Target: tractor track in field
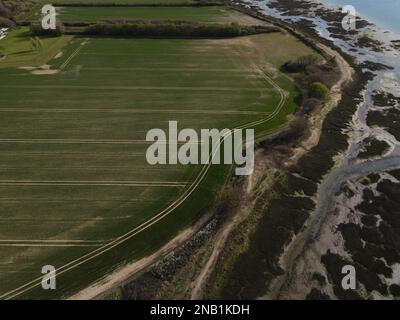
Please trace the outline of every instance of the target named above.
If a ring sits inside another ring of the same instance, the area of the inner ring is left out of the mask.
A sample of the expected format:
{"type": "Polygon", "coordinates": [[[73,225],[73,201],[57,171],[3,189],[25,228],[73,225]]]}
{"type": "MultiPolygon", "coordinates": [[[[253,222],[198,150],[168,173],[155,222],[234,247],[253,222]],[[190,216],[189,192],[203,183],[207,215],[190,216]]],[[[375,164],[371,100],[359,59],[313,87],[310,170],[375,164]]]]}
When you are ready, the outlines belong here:
{"type": "Polygon", "coordinates": [[[30,186],[124,186],[145,187],[149,186],[154,187],[184,187],[188,184],[184,182],[166,181],[108,181],[97,181],[59,180],[42,180],[44,181],[36,180],[0,180],[0,186],[11,186],[15,185],[30,186]]]}
{"type": "Polygon", "coordinates": [[[268,115],[269,112],[248,111],[232,110],[190,110],[168,109],[112,109],[114,108],[107,109],[85,108],[19,108],[0,108],[0,112],[29,112],[36,113],[34,112],[43,113],[121,113],[154,114],[166,113],[183,114],[204,114],[227,115],[268,115]]]}
{"type": "MultiPolygon", "coordinates": [[[[187,189],[172,203],[166,208],[142,224],[134,228],[130,231],[118,237],[101,247],[65,264],[57,269],[57,275],[60,275],[85,263],[91,260],[125,242],[133,237],[149,228],[167,216],[180,206],[197,188],[205,178],[212,164],[212,160],[218,151],[218,148],[226,137],[225,136],[210,154],[209,163],[203,166],[198,175],[187,189]]],[[[266,117],[262,119],[248,123],[236,128],[237,129],[244,129],[251,128],[269,121],[273,119],[279,114],[286,102],[287,93],[269,76],[258,66],[257,68],[262,76],[280,95],[281,99],[274,111],[266,117]]],[[[0,299],[8,300],[17,297],[26,292],[40,285],[42,280],[42,275],[20,286],[1,295],[0,294],[0,299]]]]}

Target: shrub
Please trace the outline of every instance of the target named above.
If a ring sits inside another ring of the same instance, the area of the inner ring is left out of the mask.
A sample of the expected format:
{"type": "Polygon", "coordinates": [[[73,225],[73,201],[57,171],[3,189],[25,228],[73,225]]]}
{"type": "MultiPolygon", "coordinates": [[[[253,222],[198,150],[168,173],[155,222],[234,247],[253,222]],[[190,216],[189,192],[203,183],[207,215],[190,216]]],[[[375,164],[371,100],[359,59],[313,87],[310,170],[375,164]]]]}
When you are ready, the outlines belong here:
{"type": "Polygon", "coordinates": [[[309,93],[310,97],[311,97],[323,100],[327,99],[329,97],[330,91],[327,87],[327,86],[323,84],[320,82],[312,82],[309,89],[309,93]]]}
{"type": "Polygon", "coordinates": [[[301,114],[311,114],[313,111],[321,106],[321,101],[315,98],[308,98],[303,102],[302,107],[300,111],[301,114]]]}
{"type": "Polygon", "coordinates": [[[3,17],[0,16],[0,27],[4,27],[9,28],[15,26],[15,22],[14,22],[11,20],[7,18],[3,17]]]}
{"type": "Polygon", "coordinates": [[[15,20],[16,18],[22,14],[28,14],[32,9],[35,4],[37,4],[38,0],[0,0],[0,16],[7,18],[11,20],[15,20]]]}
{"type": "Polygon", "coordinates": [[[307,56],[302,56],[293,61],[291,60],[285,63],[282,67],[283,70],[287,72],[291,72],[295,73],[299,72],[303,72],[305,71],[307,67],[315,65],[319,62],[319,60],[318,56],[312,55],[305,55],[307,56]]]}
{"type": "Polygon", "coordinates": [[[0,16],[3,17],[7,18],[11,18],[12,16],[11,10],[6,7],[5,6],[0,0],[0,16]]]}

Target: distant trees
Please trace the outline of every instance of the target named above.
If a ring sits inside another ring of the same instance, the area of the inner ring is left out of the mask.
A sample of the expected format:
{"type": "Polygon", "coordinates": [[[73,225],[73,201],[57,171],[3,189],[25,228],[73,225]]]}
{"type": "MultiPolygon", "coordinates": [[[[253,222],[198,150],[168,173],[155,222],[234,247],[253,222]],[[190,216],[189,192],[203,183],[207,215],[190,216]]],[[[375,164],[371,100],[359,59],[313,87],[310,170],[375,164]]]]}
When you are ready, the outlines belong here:
{"type": "Polygon", "coordinates": [[[321,61],[320,57],[315,55],[306,55],[287,62],[280,68],[285,72],[296,73],[295,80],[297,86],[302,92],[304,99],[303,98],[302,108],[300,112],[304,114],[308,114],[321,106],[323,102],[329,98],[331,86],[336,82],[338,77],[337,66],[334,60],[328,61],[324,63],[320,63],[321,61]]]}
{"type": "Polygon", "coordinates": [[[233,37],[251,34],[273,32],[277,30],[275,27],[253,26],[241,26],[237,23],[223,24],[195,23],[197,22],[168,20],[162,21],[136,20],[134,21],[113,21],[96,23],[85,28],[82,34],[93,35],[118,36],[125,36],[140,37],[144,36],[163,37],[233,37]]]}
{"type": "Polygon", "coordinates": [[[0,1],[0,27],[11,27],[15,25],[15,23],[11,20],[12,16],[12,14],[11,10],[4,5],[2,1],[0,1]]]}
{"type": "Polygon", "coordinates": [[[14,26],[15,24],[15,22],[7,18],[3,17],[0,16],[0,27],[4,27],[9,28],[14,26]]]}
{"type": "Polygon", "coordinates": [[[0,16],[6,18],[10,18],[12,17],[12,13],[10,9],[4,5],[2,1],[0,1],[0,16]]]}
{"type": "Polygon", "coordinates": [[[10,27],[14,25],[17,17],[23,14],[28,14],[31,10],[33,6],[37,4],[38,0],[0,0],[0,26],[10,27]]]}
{"type": "Polygon", "coordinates": [[[234,37],[254,34],[276,32],[280,31],[276,27],[270,26],[243,26],[236,23],[223,24],[221,23],[202,23],[179,20],[112,20],[97,23],[77,22],[68,22],[65,25],[58,21],[56,30],[44,30],[39,22],[34,22],[30,24],[31,35],[53,35],[58,36],[65,33],[72,34],[82,34],[96,36],[111,36],[134,37],[180,37],[184,38],[213,37],[234,37]]]}
{"type": "Polygon", "coordinates": [[[318,56],[314,55],[307,55],[299,57],[295,60],[291,60],[285,63],[282,67],[286,72],[293,72],[293,73],[306,71],[306,67],[312,66],[318,64],[319,60],[320,60],[318,56]]]}
{"type": "Polygon", "coordinates": [[[134,21],[136,22],[99,23],[87,27],[84,33],[91,35],[123,36],[182,36],[186,37],[197,36],[206,36],[215,35],[223,37],[230,36],[238,36],[241,32],[241,28],[236,24],[223,25],[209,24],[198,24],[181,21],[168,21],[164,22],[152,21],[134,21]]]}
{"type": "Polygon", "coordinates": [[[212,37],[235,37],[262,33],[279,32],[280,30],[273,26],[264,26],[260,25],[248,26],[242,26],[235,22],[227,24],[219,23],[202,23],[190,21],[178,20],[109,20],[95,23],[81,22],[66,22],[65,25],[58,21],[56,30],[44,30],[39,22],[30,23],[31,35],[53,35],[58,36],[65,33],[72,34],[99,36],[145,37],[180,37],[185,38],[212,37]]]}
{"type": "Polygon", "coordinates": [[[65,33],[65,28],[63,24],[59,21],[57,21],[56,28],[57,29],[43,29],[41,23],[35,22],[34,22],[30,24],[30,28],[31,34],[35,36],[46,35],[59,36],[65,33]]]}

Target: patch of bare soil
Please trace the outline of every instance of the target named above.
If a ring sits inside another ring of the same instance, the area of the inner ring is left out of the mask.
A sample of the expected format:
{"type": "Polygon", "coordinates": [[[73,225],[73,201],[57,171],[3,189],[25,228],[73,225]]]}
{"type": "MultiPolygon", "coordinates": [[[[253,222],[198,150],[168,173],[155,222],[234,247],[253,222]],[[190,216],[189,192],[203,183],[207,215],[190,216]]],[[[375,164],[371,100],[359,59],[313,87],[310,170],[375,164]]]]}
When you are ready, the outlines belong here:
{"type": "Polygon", "coordinates": [[[226,219],[220,228],[214,240],[212,253],[194,281],[191,290],[190,299],[195,300],[203,299],[203,290],[224,248],[229,236],[233,230],[254,206],[256,198],[252,197],[254,193],[254,189],[265,175],[265,156],[262,149],[258,149],[255,155],[255,160],[256,166],[251,176],[246,176],[242,187],[240,196],[241,200],[237,208],[233,209],[234,212],[231,214],[230,218],[226,219]]]}
{"type": "Polygon", "coordinates": [[[24,70],[32,72],[31,73],[31,74],[38,75],[52,75],[57,74],[61,71],[58,69],[51,69],[51,66],[46,64],[38,67],[28,66],[23,66],[18,68],[24,70]]]}
{"type": "Polygon", "coordinates": [[[56,59],[61,58],[63,56],[63,52],[61,51],[53,58],[56,59]]]}
{"type": "Polygon", "coordinates": [[[113,289],[124,284],[134,275],[147,268],[156,262],[160,260],[160,258],[165,256],[184,243],[200,230],[211,218],[211,214],[207,214],[192,226],[184,230],[160,249],[156,252],[149,256],[129,264],[119,269],[100,281],[81,291],[68,299],[73,300],[86,300],[93,299],[109,292],[113,289]]]}

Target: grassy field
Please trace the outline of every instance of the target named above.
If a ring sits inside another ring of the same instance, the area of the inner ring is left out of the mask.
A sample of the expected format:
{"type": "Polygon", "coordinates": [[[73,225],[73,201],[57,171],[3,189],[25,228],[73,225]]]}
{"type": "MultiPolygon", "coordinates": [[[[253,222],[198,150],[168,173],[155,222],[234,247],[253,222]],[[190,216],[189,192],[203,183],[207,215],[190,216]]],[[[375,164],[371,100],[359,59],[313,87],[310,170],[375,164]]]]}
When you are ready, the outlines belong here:
{"type": "Polygon", "coordinates": [[[228,10],[220,7],[160,7],[156,8],[148,7],[116,7],[112,8],[104,7],[91,8],[73,7],[63,7],[58,9],[59,17],[61,21],[65,22],[76,21],[86,21],[91,22],[99,20],[124,19],[174,20],[181,20],[205,22],[217,22],[227,21],[229,18],[228,10]]]}
{"type": "MultiPolygon", "coordinates": [[[[92,4],[107,5],[109,4],[128,5],[132,4],[137,5],[142,5],[165,4],[193,4],[197,2],[196,0],[54,0],[50,2],[54,5],[67,4],[92,4]]],[[[46,4],[49,2],[46,0],[42,0],[42,3],[46,4]]]]}
{"type": "Polygon", "coordinates": [[[36,66],[42,65],[48,61],[58,53],[72,38],[69,36],[57,37],[59,38],[51,37],[41,37],[42,48],[39,50],[32,50],[32,46],[30,34],[28,26],[22,28],[14,29],[9,32],[6,38],[0,41],[0,46],[4,48],[4,54],[8,57],[0,62],[0,68],[18,67],[28,63],[29,65],[36,66]]]}
{"type": "Polygon", "coordinates": [[[297,107],[294,100],[298,93],[291,81],[277,71],[284,61],[313,52],[288,34],[269,34],[221,40],[74,38],[42,38],[42,49],[32,50],[26,27],[12,31],[0,44],[6,47],[7,56],[0,64],[0,204],[0,294],[0,298],[58,298],[68,296],[127,262],[140,258],[154,251],[185,227],[193,223],[216,198],[230,171],[231,166],[183,166],[179,165],[151,166],[146,163],[145,152],[149,144],[145,140],[147,131],[153,128],[167,129],[168,120],[177,120],[179,128],[231,128],[249,125],[260,135],[280,128],[297,107]],[[41,267],[47,264],[54,265],[58,270],[57,291],[45,291],[40,288],[41,267]],[[287,97],[283,99],[277,85],[283,89],[287,97]]]}
{"type": "MultiPolygon", "coordinates": [[[[236,22],[244,24],[256,24],[251,17],[243,17],[236,12],[223,7],[213,6],[207,7],[121,7],[56,7],[58,18],[63,22],[94,22],[104,20],[116,20],[120,19],[133,20],[181,20],[199,22],[216,22],[221,23],[236,22]]],[[[37,13],[28,18],[31,21],[41,20],[40,9],[37,13]]]]}

